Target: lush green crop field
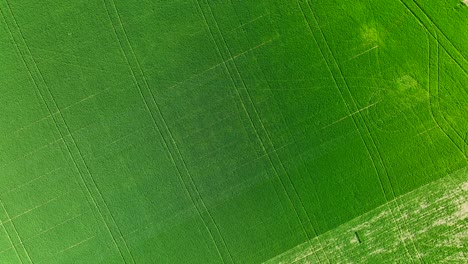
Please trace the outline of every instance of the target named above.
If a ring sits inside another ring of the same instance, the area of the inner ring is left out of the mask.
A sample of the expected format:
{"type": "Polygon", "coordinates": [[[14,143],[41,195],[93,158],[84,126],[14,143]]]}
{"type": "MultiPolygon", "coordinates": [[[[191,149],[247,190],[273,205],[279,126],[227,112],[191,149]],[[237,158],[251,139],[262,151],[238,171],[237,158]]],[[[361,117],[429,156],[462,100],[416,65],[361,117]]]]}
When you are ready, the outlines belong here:
{"type": "Polygon", "coordinates": [[[392,263],[466,261],[467,231],[468,77],[468,6],[459,0],[290,0],[191,0],[77,0],[0,0],[0,263],[259,263],[263,262],[392,263]],[[459,242],[437,247],[452,238],[451,233],[459,242]]]}

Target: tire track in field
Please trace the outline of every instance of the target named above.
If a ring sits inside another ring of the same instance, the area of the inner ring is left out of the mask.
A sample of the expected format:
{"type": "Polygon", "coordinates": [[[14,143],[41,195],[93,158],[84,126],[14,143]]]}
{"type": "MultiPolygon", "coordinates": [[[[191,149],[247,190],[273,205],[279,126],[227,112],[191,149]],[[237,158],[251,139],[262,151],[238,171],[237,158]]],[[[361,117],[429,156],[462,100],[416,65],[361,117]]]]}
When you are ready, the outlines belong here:
{"type": "Polygon", "coordinates": [[[246,84],[242,76],[230,50],[214,14],[212,8],[208,2],[203,0],[203,6],[200,1],[196,1],[201,13],[219,55],[223,61],[223,65],[227,72],[237,94],[240,100],[241,106],[248,118],[257,139],[260,145],[281,185],[282,190],[287,196],[301,225],[302,230],[306,238],[310,240],[311,236],[304,225],[304,222],[308,223],[311,230],[316,234],[315,228],[312,224],[301,198],[282,161],[275,151],[268,151],[267,148],[274,148],[272,141],[268,132],[264,125],[257,108],[250,94],[246,84]],[[280,174],[285,175],[286,181],[283,180],[280,174]],[[233,62],[231,67],[225,62],[233,62]],[[239,85],[234,81],[238,79],[240,80],[239,85]],[[263,133],[267,139],[262,139],[263,133]],[[245,92],[244,98],[241,91],[245,92]],[[211,27],[210,22],[214,24],[211,27]],[[204,11],[204,6],[207,11],[204,11]]]}
{"type": "MultiPolygon", "coordinates": [[[[120,230],[116,223],[99,188],[98,187],[80,150],[61,111],[36,62],[27,43],[11,8],[9,3],[5,0],[4,4],[0,10],[5,21],[8,30],[24,65],[32,81],[41,101],[44,103],[50,116],[52,117],[55,128],[63,140],[64,146],[72,161],[78,175],[81,189],[88,199],[87,200],[92,209],[93,214],[96,216],[96,220],[101,219],[114,244],[121,257],[125,262],[124,253],[118,243],[117,239],[122,239],[125,245],[126,253],[130,254],[123,237],[115,237],[111,229],[120,230]],[[71,142],[67,144],[65,136],[69,136],[71,142]],[[8,15],[13,28],[9,25],[6,16],[8,15]],[[9,13],[3,13],[3,6],[9,13]],[[65,131],[61,131],[59,122],[65,131]],[[53,114],[58,113],[58,115],[53,114]]],[[[29,261],[32,261],[27,253],[29,261]]]]}
{"type": "MultiPolygon", "coordinates": [[[[256,56],[254,59],[256,63],[257,63],[260,70],[268,87],[268,89],[267,90],[273,93],[274,90],[273,90],[269,80],[266,75],[265,71],[262,66],[258,62],[258,60],[256,56]]],[[[313,215],[309,217],[307,213],[308,220],[313,230],[315,237],[319,236],[318,235],[318,234],[311,219],[315,220],[316,225],[318,225],[318,222],[314,214],[313,215]]],[[[242,32],[250,46],[254,46],[254,45],[248,36],[248,35],[244,27],[241,27],[242,32]]],[[[287,123],[285,122],[284,124],[286,127],[290,137],[294,140],[293,135],[287,123]]],[[[229,0],[234,9],[236,13],[237,17],[239,17],[239,16],[232,0],[229,0]]],[[[314,194],[316,200],[319,200],[317,192],[314,188],[313,190],[314,194]]],[[[284,120],[286,120],[281,110],[279,113],[284,122],[284,120]]],[[[319,262],[320,260],[319,255],[315,255],[315,257],[319,262]]],[[[310,173],[307,166],[306,169],[308,173],[308,175],[312,175],[311,171],[310,173]]],[[[330,263],[328,256],[325,256],[326,260],[330,263]]],[[[275,148],[276,149],[272,142],[270,141],[274,149],[275,148]]],[[[322,246],[319,239],[320,248],[322,246]]],[[[241,20],[238,20],[240,25],[241,24],[241,20]]],[[[276,190],[275,188],[275,192],[277,192],[276,190]]],[[[265,132],[268,133],[268,131],[265,132]]],[[[275,100],[276,102],[276,97],[275,100]]]]}
{"type": "Polygon", "coordinates": [[[168,126],[163,114],[149,85],[146,77],[138,59],[134,51],[127,33],[121,19],[116,5],[113,0],[103,0],[104,7],[108,15],[108,18],[122,53],[126,60],[129,68],[132,74],[133,80],[137,87],[138,91],[147,111],[152,118],[155,130],[160,136],[172,162],[176,170],[183,187],[189,197],[210,237],[213,242],[217,252],[222,261],[232,263],[232,258],[217,224],[212,216],[201,195],[190,172],[171,131],[168,126]]]}
{"type": "MultiPolygon", "coordinates": [[[[466,222],[468,218],[468,204],[466,199],[468,194],[468,167],[465,167],[403,195],[320,236],[327,246],[324,250],[330,254],[336,256],[335,263],[407,263],[403,245],[404,241],[410,239],[414,240],[418,249],[421,253],[420,260],[424,263],[466,263],[467,257],[464,251],[464,245],[468,239],[468,233],[466,229],[466,222]],[[405,214],[395,222],[390,221],[392,209],[397,206],[397,202],[403,209],[405,214]],[[412,228],[402,237],[393,235],[399,225],[405,225],[409,223],[412,228]],[[362,234],[356,237],[356,233],[362,234]]],[[[310,257],[317,249],[306,244],[302,244],[265,262],[267,264],[279,263],[283,264],[302,263],[316,263],[310,257]]],[[[318,244],[317,239],[314,239],[313,244],[318,244]]]]}
{"type": "MultiPolygon", "coordinates": [[[[402,5],[408,10],[422,28],[428,34],[428,38],[432,38],[437,44],[438,55],[437,56],[437,65],[439,64],[440,52],[440,47],[444,50],[451,60],[455,62],[460,69],[468,76],[468,71],[458,59],[449,50],[451,45],[454,48],[456,53],[461,56],[465,63],[467,62],[466,58],[450,40],[422,8],[419,4],[414,1],[410,1],[415,5],[414,9],[410,7],[409,3],[402,0],[399,0],[402,5]],[[449,43],[448,47],[439,37],[439,32],[449,43]],[[422,16],[426,18],[426,23],[421,16],[417,14],[418,11],[422,13],[422,16]]],[[[436,96],[435,100],[436,106],[431,103],[431,113],[436,123],[447,137],[461,152],[467,161],[468,159],[463,150],[468,144],[459,131],[457,131],[438,108],[439,98],[436,96]]],[[[438,93],[439,89],[437,84],[436,90],[431,89],[438,93]]],[[[438,69],[437,71],[437,76],[440,74],[438,69]]],[[[438,83],[438,76],[437,81],[438,83]]]]}
{"type": "MultiPolygon", "coordinates": [[[[346,106],[349,113],[355,113],[358,115],[351,115],[353,122],[357,129],[369,155],[377,175],[386,203],[396,198],[393,185],[391,181],[386,167],[380,151],[377,145],[376,139],[373,137],[364,117],[357,107],[356,102],[341,68],[331,48],[328,43],[328,41],[321,28],[317,18],[309,1],[305,0],[306,3],[311,13],[313,20],[313,26],[309,22],[303,8],[300,8],[305,20],[309,27],[312,35],[319,46],[319,49],[321,49],[317,39],[314,34],[313,28],[318,29],[320,39],[322,40],[326,48],[337,71],[338,72],[334,74],[329,63],[327,63],[329,70],[333,77],[336,86],[340,94],[342,99],[346,106]],[[387,182],[390,189],[390,194],[384,190],[384,179],[387,182]],[[344,92],[340,87],[338,80],[341,80],[345,89],[344,92]],[[365,131],[361,131],[359,127],[359,122],[365,127],[365,131]],[[374,159],[372,152],[377,156],[376,161],[374,159]],[[370,142],[366,142],[368,139],[370,142]],[[369,138],[366,137],[368,134],[369,138]]],[[[401,216],[400,208],[397,205],[397,214],[401,216]]],[[[407,254],[412,260],[412,256],[407,248],[406,250],[407,254]]],[[[418,255],[417,249],[412,242],[412,247],[418,255]]],[[[324,52],[320,51],[325,61],[324,52]]],[[[400,234],[403,232],[398,225],[400,234]]],[[[299,0],[298,3],[300,5],[299,0]]]]}

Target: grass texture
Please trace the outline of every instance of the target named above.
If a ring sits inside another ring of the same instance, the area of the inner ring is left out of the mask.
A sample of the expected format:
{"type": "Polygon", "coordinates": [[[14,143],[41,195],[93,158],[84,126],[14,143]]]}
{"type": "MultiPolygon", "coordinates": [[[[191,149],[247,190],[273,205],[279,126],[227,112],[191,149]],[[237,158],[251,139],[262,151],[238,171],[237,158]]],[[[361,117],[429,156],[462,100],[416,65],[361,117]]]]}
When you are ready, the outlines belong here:
{"type": "Polygon", "coordinates": [[[76,0],[0,0],[0,263],[247,263],[278,262],[357,263],[410,262],[438,263],[465,258],[467,240],[466,226],[468,114],[468,6],[459,0],[301,0],[297,1],[197,0],[76,0]],[[445,247],[437,247],[449,234],[458,237],[445,247]],[[436,256],[433,248],[441,249],[444,254],[436,256]]]}

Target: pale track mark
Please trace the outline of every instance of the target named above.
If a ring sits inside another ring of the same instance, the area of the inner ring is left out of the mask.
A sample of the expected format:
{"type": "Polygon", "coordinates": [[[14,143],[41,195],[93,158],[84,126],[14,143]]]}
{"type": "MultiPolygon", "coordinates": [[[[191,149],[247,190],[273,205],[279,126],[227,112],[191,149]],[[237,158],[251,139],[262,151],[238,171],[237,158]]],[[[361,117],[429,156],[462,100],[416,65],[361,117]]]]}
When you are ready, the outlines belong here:
{"type": "Polygon", "coordinates": [[[44,117],[34,121],[31,123],[16,130],[11,133],[15,134],[33,126],[41,122],[50,118],[54,115],[59,115],[61,110],[62,111],[69,109],[93,98],[97,96],[110,90],[112,89],[108,87],[104,89],[88,96],[80,100],[60,109],[59,110],[45,116],[44,117]]]}
{"type": "MultiPolygon", "coordinates": [[[[154,126],[152,125],[148,125],[150,126],[146,126],[139,129],[134,130],[131,132],[112,141],[97,149],[95,150],[102,150],[120,142],[121,141],[143,131],[144,130],[154,126]]],[[[84,155],[84,157],[93,156],[93,153],[89,153],[91,154],[84,155]]]]}
{"type": "Polygon", "coordinates": [[[64,252],[72,249],[76,247],[89,241],[94,238],[95,238],[95,236],[91,236],[81,241],[66,248],[58,252],[57,251],[57,255],[64,252]]]}
{"type": "Polygon", "coordinates": [[[69,191],[65,193],[48,200],[38,205],[26,210],[23,212],[17,215],[10,218],[6,221],[1,222],[0,224],[11,222],[11,221],[28,214],[34,211],[35,210],[47,205],[54,201],[58,200],[58,199],[63,197],[71,193],[73,191],[69,191]]]}
{"type": "Polygon", "coordinates": [[[261,15],[254,18],[244,23],[243,23],[236,27],[232,29],[225,33],[228,34],[239,29],[241,29],[250,24],[253,23],[262,18],[269,15],[269,13],[268,13],[261,15]]]}
{"type": "Polygon", "coordinates": [[[379,46],[377,45],[373,47],[354,56],[349,59],[350,60],[356,59],[357,58],[361,56],[374,50],[375,49],[379,48],[379,46]]]}
{"type": "Polygon", "coordinates": [[[76,219],[81,216],[83,215],[80,213],[61,222],[38,233],[30,237],[25,239],[24,242],[27,241],[31,240],[35,238],[45,234],[63,225],[76,219]]]}
{"type": "Polygon", "coordinates": [[[70,57],[71,57],[78,61],[79,60],[83,60],[83,59],[87,61],[102,63],[103,66],[127,66],[124,64],[114,63],[110,63],[106,61],[100,60],[96,60],[96,58],[87,57],[85,56],[81,56],[74,54],[63,52],[56,51],[52,50],[32,46],[28,47],[32,50],[40,51],[44,51],[46,52],[55,54],[55,56],[46,58],[50,59],[61,56],[70,57]]]}
{"type": "Polygon", "coordinates": [[[36,120],[24,126],[19,128],[16,130],[11,133],[14,134],[18,133],[35,125],[45,120],[49,119],[53,115],[58,114],[56,113],[52,113],[54,114],[49,114],[45,116],[42,118],[36,120]]]}
{"type": "Polygon", "coordinates": [[[31,156],[38,152],[47,148],[61,141],[64,141],[64,138],[65,137],[69,135],[66,135],[63,137],[59,137],[58,139],[48,142],[47,143],[36,148],[24,154],[23,154],[15,159],[10,161],[10,162],[3,164],[0,167],[1,168],[3,168],[14,163],[31,156]]]}
{"type": "MultiPolygon", "coordinates": [[[[11,247],[9,247],[1,251],[0,250],[0,254],[9,250],[13,248],[18,258],[21,262],[22,263],[24,263],[19,253],[17,248],[16,247],[13,243],[11,236],[3,224],[4,223],[0,223],[0,224],[3,228],[6,234],[11,245],[11,247]]],[[[0,203],[2,207],[6,213],[8,218],[8,214],[5,208],[2,200],[0,198],[0,203]]],[[[21,239],[18,240],[22,243],[21,239]]],[[[22,245],[23,247],[25,246],[23,245],[22,245]]]]}
{"type": "MultiPolygon", "coordinates": [[[[21,257],[19,255],[17,249],[13,243],[11,236],[4,226],[4,223],[7,222],[11,223],[11,225],[28,259],[30,263],[34,263],[31,258],[29,253],[25,246],[24,247],[23,241],[20,236],[15,225],[11,219],[9,214],[4,204],[3,200],[0,199],[0,204],[3,209],[4,213],[5,212],[7,219],[6,221],[0,223],[1,227],[2,225],[8,237],[10,242],[15,250],[17,255],[21,262],[23,263],[23,261],[21,257]]],[[[1,13],[1,9],[0,7],[0,11],[1,13]]]]}
{"type": "MultiPolygon", "coordinates": [[[[75,62],[75,63],[68,61],[63,61],[55,57],[51,57],[46,60],[41,60],[43,61],[38,62],[38,65],[47,64],[53,64],[53,62],[60,64],[67,65],[72,67],[76,67],[82,69],[86,69],[95,71],[105,73],[112,75],[114,75],[117,73],[107,70],[104,68],[95,67],[87,65],[83,65],[75,62]]],[[[122,76],[121,72],[120,74],[119,72],[119,76],[122,76]]],[[[82,72],[84,71],[80,70],[82,74],[82,72]]]]}
{"type": "MultiPolygon", "coordinates": [[[[18,243],[24,245],[24,242],[28,241],[45,234],[51,231],[56,228],[61,226],[81,216],[83,214],[79,214],[75,216],[74,216],[59,223],[45,230],[40,232],[35,235],[28,238],[24,239],[24,241],[20,241],[20,243],[18,243]]],[[[13,245],[9,247],[4,249],[5,250],[0,251],[0,254],[8,250],[15,248],[15,246],[19,244],[12,245],[13,245]]]]}
{"type": "Polygon", "coordinates": [[[58,114],[61,111],[63,111],[73,107],[80,104],[93,98],[110,90],[111,90],[111,87],[108,87],[104,89],[88,96],[70,105],[58,110],[56,113],[58,114]]]}
{"type": "MultiPolygon", "coordinates": [[[[14,249],[19,259],[20,259],[21,263],[24,263],[19,256],[18,252],[17,252],[15,247],[14,246],[10,246],[6,248],[4,248],[4,249],[0,251],[0,255],[1,254],[9,250],[14,249]]],[[[10,243],[11,244],[13,244],[11,240],[11,239],[10,235],[6,231],[6,229],[4,229],[10,243]]],[[[22,245],[22,242],[19,243],[22,245]]]]}
{"type": "Polygon", "coordinates": [[[417,134],[415,137],[418,136],[420,136],[433,130],[438,128],[438,126],[435,126],[431,127],[427,129],[426,129],[423,131],[417,134]]]}
{"type": "Polygon", "coordinates": [[[50,175],[59,170],[63,168],[61,167],[59,167],[37,177],[19,185],[13,188],[8,190],[5,192],[0,194],[2,196],[6,195],[17,190],[22,188],[29,184],[30,184],[40,179],[50,175]]]}
{"type": "Polygon", "coordinates": [[[376,102],[374,103],[369,105],[355,111],[349,114],[348,115],[341,118],[321,128],[322,129],[324,129],[342,121],[355,115],[361,112],[374,106],[380,102],[376,102]]]}
{"type": "MultiPolygon", "coordinates": [[[[32,155],[53,145],[62,141],[63,143],[65,142],[65,138],[71,136],[71,134],[66,134],[64,135],[59,137],[59,138],[52,141],[48,142],[45,144],[24,154],[9,162],[1,165],[0,168],[7,166],[19,161],[32,155]]],[[[77,130],[71,133],[75,133],[85,129],[89,127],[91,125],[86,125],[88,126],[84,126],[77,130]]]]}
{"type": "Polygon", "coordinates": [[[233,61],[237,58],[255,50],[270,43],[279,38],[279,35],[258,45],[240,53],[215,65],[188,78],[184,80],[178,82],[167,88],[167,89],[171,89],[179,86],[191,80],[196,79],[209,72],[219,67],[225,66],[224,65],[228,62],[233,61]]]}

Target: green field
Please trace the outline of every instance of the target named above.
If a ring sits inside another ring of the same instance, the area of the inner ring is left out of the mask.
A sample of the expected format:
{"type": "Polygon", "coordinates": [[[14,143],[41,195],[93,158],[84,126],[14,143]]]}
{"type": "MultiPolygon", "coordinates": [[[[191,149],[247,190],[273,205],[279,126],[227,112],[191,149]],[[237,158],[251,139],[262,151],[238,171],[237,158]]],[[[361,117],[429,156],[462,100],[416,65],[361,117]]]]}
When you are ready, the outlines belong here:
{"type": "Polygon", "coordinates": [[[468,185],[466,181],[468,170],[465,168],[421,187],[397,198],[336,228],[318,236],[270,260],[265,264],[282,263],[319,263],[323,262],[342,263],[467,263],[466,248],[468,241],[466,225],[468,220],[468,203],[465,196],[468,191],[468,185]]]}
{"type": "Polygon", "coordinates": [[[460,0],[301,0],[297,1],[201,0],[68,0],[0,0],[0,263],[264,263],[467,263],[468,229],[467,203],[468,193],[468,5],[460,0]]]}

